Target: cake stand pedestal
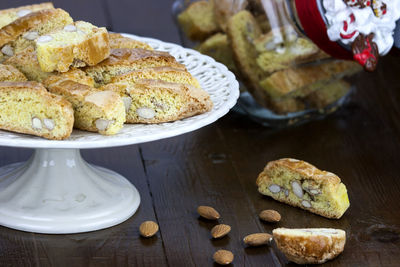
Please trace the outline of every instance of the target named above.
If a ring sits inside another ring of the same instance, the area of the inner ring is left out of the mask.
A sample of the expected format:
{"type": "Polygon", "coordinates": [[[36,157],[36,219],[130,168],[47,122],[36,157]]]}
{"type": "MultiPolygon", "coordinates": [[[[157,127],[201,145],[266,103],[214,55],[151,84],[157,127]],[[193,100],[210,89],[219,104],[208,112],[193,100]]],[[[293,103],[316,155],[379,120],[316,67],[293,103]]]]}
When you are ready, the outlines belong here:
{"type": "Polygon", "coordinates": [[[110,170],[91,165],[84,161],[78,149],[36,149],[33,155],[27,162],[8,165],[0,168],[0,218],[0,224],[15,229],[40,233],[74,233],[91,231],[106,228],[121,223],[134,214],[140,203],[140,196],[135,187],[122,176],[110,170]]]}
{"type": "Polygon", "coordinates": [[[127,37],[148,43],[155,49],[168,52],[172,55],[181,63],[185,65],[190,73],[197,78],[202,88],[208,92],[213,103],[213,109],[206,113],[170,123],[147,125],[125,125],[118,134],[111,136],[103,136],[99,134],[74,130],[72,134],[68,139],[60,141],[51,140],[20,134],[0,130],[0,146],[34,148],[35,152],[28,162],[8,165],[0,168],[0,225],[19,230],[41,233],[61,234],[93,231],[109,227],[121,223],[134,214],[140,203],[140,196],[135,187],[122,176],[110,170],[89,164],[82,159],[79,149],[90,149],[121,146],[136,144],[163,139],[193,131],[212,123],[227,113],[235,105],[239,95],[239,85],[234,76],[226,67],[207,56],[202,55],[196,51],[174,44],[162,42],[156,39],[144,38],[128,34],[122,34],[127,37]]]}

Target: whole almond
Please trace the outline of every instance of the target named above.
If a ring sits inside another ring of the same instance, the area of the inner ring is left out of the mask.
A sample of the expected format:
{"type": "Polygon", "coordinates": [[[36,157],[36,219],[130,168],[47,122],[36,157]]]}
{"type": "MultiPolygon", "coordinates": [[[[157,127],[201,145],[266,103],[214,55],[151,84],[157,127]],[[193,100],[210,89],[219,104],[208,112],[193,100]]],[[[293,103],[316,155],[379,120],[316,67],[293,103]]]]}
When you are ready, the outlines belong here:
{"type": "Polygon", "coordinates": [[[216,220],[220,218],[220,214],[213,208],[209,206],[199,206],[197,209],[198,214],[202,217],[209,220],[216,220]]]}
{"type": "Polygon", "coordinates": [[[245,244],[249,245],[250,246],[259,246],[269,244],[271,243],[273,236],[267,233],[255,233],[253,234],[247,235],[243,240],[245,244]]]}
{"type": "Polygon", "coordinates": [[[228,234],[231,230],[231,227],[229,225],[223,224],[217,224],[219,225],[215,225],[211,230],[211,234],[213,238],[221,238],[228,234]]]}
{"type": "Polygon", "coordinates": [[[151,237],[155,235],[158,232],[159,228],[158,224],[153,221],[145,221],[140,225],[139,229],[141,236],[146,237],[151,237]]]}
{"type": "Polygon", "coordinates": [[[264,221],[273,223],[278,222],[281,220],[281,216],[277,211],[273,210],[262,210],[259,215],[260,219],[264,221]]]}
{"type": "Polygon", "coordinates": [[[214,253],[213,258],[215,262],[221,265],[227,265],[233,262],[234,258],[234,254],[231,252],[227,250],[219,250],[214,253]]]}

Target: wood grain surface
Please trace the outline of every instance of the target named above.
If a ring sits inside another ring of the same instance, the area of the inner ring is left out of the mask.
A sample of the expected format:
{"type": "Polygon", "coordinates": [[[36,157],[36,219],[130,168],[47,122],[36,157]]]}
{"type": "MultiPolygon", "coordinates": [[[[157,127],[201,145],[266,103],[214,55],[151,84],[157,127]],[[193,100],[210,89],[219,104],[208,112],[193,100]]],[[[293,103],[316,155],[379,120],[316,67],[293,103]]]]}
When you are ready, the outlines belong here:
{"type": "MultiPolygon", "coordinates": [[[[0,227],[0,266],[213,266],[212,254],[219,249],[229,249],[235,254],[234,266],[292,266],[274,245],[256,248],[246,248],[242,241],[245,235],[257,232],[270,232],[277,227],[331,227],[344,229],[347,234],[347,243],[343,254],[323,266],[400,266],[400,83],[400,58],[392,55],[383,59],[376,73],[358,75],[354,82],[357,88],[349,103],[335,113],[322,120],[311,122],[300,126],[279,130],[268,129],[253,122],[248,118],[232,112],[215,123],[194,132],[158,141],[138,145],[104,149],[83,150],[82,155],[87,161],[113,170],[123,175],[139,189],[142,201],[137,213],[125,222],[112,228],[89,233],[69,235],[48,235],[28,233],[0,227]],[[347,186],[351,206],[340,220],[330,220],[280,203],[258,194],[255,180],[267,162],[284,157],[299,158],[338,175],[347,186]],[[195,209],[200,205],[214,206],[222,214],[218,222],[231,225],[232,230],[227,237],[217,240],[211,239],[210,230],[217,222],[200,219],[195,209]],[[139,225],[146,220],[155,220],[161,229],[155,237],[148,239],[139,237],[139,225]],[[275,209],[281,213],[283,219],[277,224],[264,223],[258,219],[258,213],[264,209],[275,209]]],[[[66,9],[76,19],[86,20],[117,32],[126,32],[178,43],[178,33],[173,23],[170,10],[173,0],[121,0],[117,1],[107,0],[56,0],[54,5],[66,9]]],[[[0,166],[29,159],[32,150],[0,147],[0,166]]],[[[0,9],[20,5],[34,3],[38,1],[1,0],[0,9]]]]}

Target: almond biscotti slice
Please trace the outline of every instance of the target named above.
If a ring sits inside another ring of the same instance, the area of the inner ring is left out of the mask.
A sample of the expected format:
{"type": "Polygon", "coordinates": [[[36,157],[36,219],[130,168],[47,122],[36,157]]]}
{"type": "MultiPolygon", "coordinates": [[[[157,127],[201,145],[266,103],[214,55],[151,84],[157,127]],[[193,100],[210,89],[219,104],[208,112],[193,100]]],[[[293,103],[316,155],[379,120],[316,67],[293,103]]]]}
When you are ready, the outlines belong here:
{"type": "Polygon", "coordinates": [[[274,112],[275,113],[280,115],[294,112],[298,112],[304,110],[305,110],[306,106],[304,102],[300,99],[295,97],[288,97],[286,98],[271,98],[269,104],[268,108],[274,112]]]}
{"type": "Polygon", "coordinates": [[[228,21],[230,17],[231,17],[240,11],[245,9],[248,5],[248,1],[246,0],[209,0],[209,2],[213,2],[212,3],[214,14],[215,19],[219,27],[222,31],[226,32],[228,21]]]}
{"type": "Polygon", "coordinates": [[[233,53],[226,34],[216,33],[207,39],[195,48],[201,53],[213,57],[217,61],[223,63],[230,70],[234,72],[238,72],[237,71],[235,64],[233,60],[233,53]]]}
{"type": "Polygon", "coordinates": [[[195,77],[191,75],[188,71],[180,69],[169,67],[156,67],[152,68],[147,68],[139,70],[129,72],[125,74],[116,76],[111,79],[111,83],[117,83],[124,82],[122,83],[135,84],[138,80],[147,79],[160,80],[168,82],[188,84],[198,88],[200,87],[199,83],[195,77]]]}
{"type": "Polygon", "coordinates": [[[62,96],[72,104],[74,111],[75,120],[74,127],[83,130],[94,132],[98,132],[104,135],[112,135],[118,133],[123,126],[126,116],[124,104],[121,98],[117,93],[110,91],[104,91],[98,90],[92,87],[75,82],[64,77],[55,76],[51,76],[43,82],[47,89],[51,92],[62,96]]]}
{"type": "Polygon", "coordinates": [[[97,87],[109,83],[113,77],[132,71],[141,69],[154,67],[167,66],[183,70],[187,68],[182,64],[178,63],[173,56],[166,52],[148,50],[139,48],[129,49],[121,48],[123,49],[112,49],[109,57],[95,66],[87,67],[83,70],[90,75],[95,81],[95,86],[97,87]]]}
{"type": "Polygon", "coordinates": [[[339,177],[332,173],[319,170],[314,166],[306,162],[294,159],[285,158],[278,160],[269,162],[264,169],[259,175],[257,179],[258,191],[263,194],[290,205],[304,209],[328,218],[340,218],[350,205],[347,193],[346,186],[341,181],[339,177]]]}
{"type": "Polygon", "coordinates": [[[311,108],[322,109],[334,103],[344,96],[350,92],[351,88],[351,84],[343,80],[335,80],[324,85],[320,88],[314,91],[310,94],[305,97],[305,100],[311,108]]]}
{"type": "Polygon", "coordinates": [[[273,237],[277,246],[285,255],[289,260],[299,264],[321,264],[338,256],[344,249],[346,241],[346,232],[340,229],[324,228],[310,228],[298,229],[278,228],[273,230],[273,237]]]}
{"type": "Polygon", "coordinates": [[[18,8],[12,8],[0,10],[0,28],[1,28],[11,23],[20,17],[22,17],[30,13],[41,10],[46,9],[50,9],[54,8],[53,4],[50,2],[46,2],[44,3],[36,4],[17,7],[18,8]]]}
{"type": "Polygon", "coordinates": [[[258,53],[255,48],[254,44],[254,40],[260,37],[262,33],[260,26],[252,14],[248,10],[243,10],[231,17],[228,22],[227,33],[229,42],[230,42],[233,53],[233,58],[241,78],[249,92],[259,101],[261,105],[268,106],[269,102],[269,97],[264,92],[258,82],[267,76],[267,73],[260,68],[257,63],[256,60],[258,53]]]}
{"type": "Polygon", "coordinates": [[[46,79],[50,76],[55,75],[65,77],[77,82],[90,86],[94,87],[94,82],[93,78],[88,75],[80,69],[72,68],[68,71],[63,73],[55,72],[44,72],[41,68],[37,59],[35,50],[33,47],[29,47],[24,50],[7,59],[4,63],[13,66],[23,73],[28,79],[34,81],[41,82],[46,79]]]}
{"type": "Polygon", "coordinates": [[[78,21],[68,25],[57,31],[41,36],[35,40],[37,57],[40,66],[43,71],[48,72],[56,71],[63,72],[68,71],[70,67],[77,67],[92,66],[100,62],[109,56],[110,50],[109,39],[107,30],[103,27],[99,28],[87,22],[78,21]]]}
{"type": "Polygon", "coordinates": [[[178,15],[177,20],[183,31],[189,39],[199,41],[203,40],[215,33],[219,27],[216,20],[213,8],[213,1],[197,1],[191,3],[185,10],[178,15]]]}
{"type": "Polygon", "coordinates": [[[14,67],[10,65],[8,65],[0,64],[0,82],[8,81],[12,82],[13,81],[21,81],[19,82],[27,81],[27,79],[19,70],[14,67]]]}
{"type": "Polygon", "coordinates": [[[42,35],[46,34],[55,30],[62,28],[67,25],[72,23],[73,21],[67,12],[61,9],[45,9],[39,11],[33,12],[21,17],[0,29],[0,60],[11,56],[21,51],[30,46],[34,46],[34,41],[42,35]]]}
{"type": "Polygon", "coordinates": [[[49,93],[42,85],[36,82],[0,82],[0,128],[5,130],[39,136],[49,139],[60,140],[68,138],[71,134],[74,122],[73,110],[71,104],[62,97],[49,93]]]}
{"type": "Polygon", "coordinates": [[[317,60],[319,56],[320,52],[319,48],[310,41],[304,38],[298,38],[289,45],[280,49],[283,51],[272,50],[268,50],[260,54],[257,59],[257,64],[265,71],[269,73],[284,69],[297,64],[311,62],[317,60]]]}
{"type": "Polygon", "coordinates": [[[124,37],[123,35],[116,33],[109,33],[109,37],[110,49],[127,48],[131,49],[136,48],[140,48],[148,50],[153,50],[153,48],[148,44],[128,37],[124,37]]]}
{"type": "Polygon", "coordinates": [[[289,96],[298,96],[302,97],[314,91],[331,80],[340,79],[344,77],[353,75],[362,69],[358,64],[352,61],[335,61],[301,67],[293,67],[278,71],[260,82],[260,84],[265,92],[272,97],[277,98],[289,96]]]}
{"type": "Polygon", "coordinates": [[[127,117],[126,119],[127,123],[144,123],[149,124],[173,121],[211,111],[213,104],[207,92],[202,89],[186,84],[172,83],[159,80],[150,80],[138,80],[133,84],[121,83],[109,84],[101,88],[105,90],[112,90],[119,93],[124,100],[126,109],[127,117]]]}

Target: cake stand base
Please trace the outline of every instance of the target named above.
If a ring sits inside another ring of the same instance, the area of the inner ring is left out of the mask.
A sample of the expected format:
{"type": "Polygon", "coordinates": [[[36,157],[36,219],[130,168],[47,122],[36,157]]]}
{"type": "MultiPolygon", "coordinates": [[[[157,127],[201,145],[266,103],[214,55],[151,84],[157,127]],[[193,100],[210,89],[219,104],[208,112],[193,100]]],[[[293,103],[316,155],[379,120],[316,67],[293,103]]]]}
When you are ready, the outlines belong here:
{"type": "Polygon", "coordinates": [[[91,165],[84,161],[78,149],[36,149],[33,155],[27,162],[8,165],[0,168],[0,225],[20,230],[39,233],[60,234],[85,232],[97,230],[113,226],[126,220],[135,213],[140,203],[140,197],[138,191],[130,182],[120,175],[107,169],[91,165]]]}

